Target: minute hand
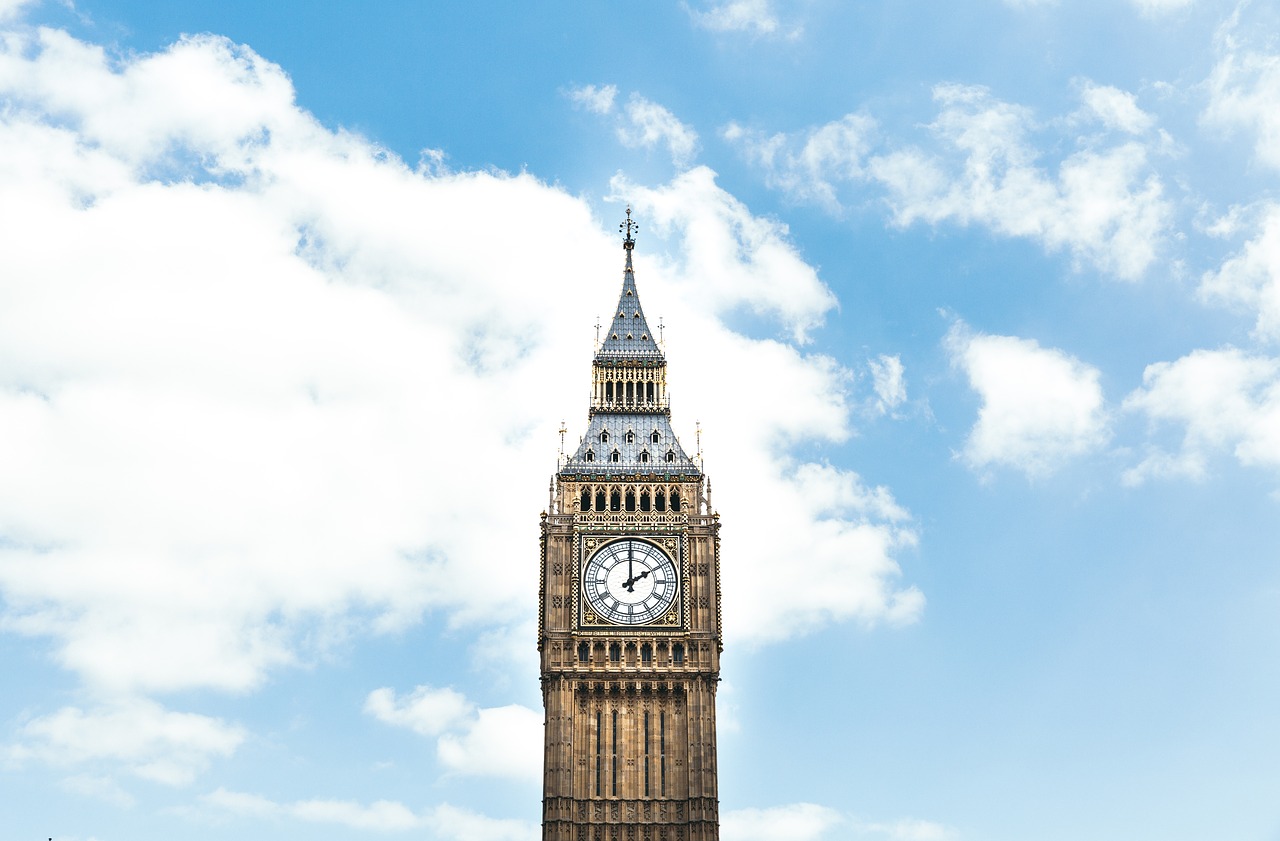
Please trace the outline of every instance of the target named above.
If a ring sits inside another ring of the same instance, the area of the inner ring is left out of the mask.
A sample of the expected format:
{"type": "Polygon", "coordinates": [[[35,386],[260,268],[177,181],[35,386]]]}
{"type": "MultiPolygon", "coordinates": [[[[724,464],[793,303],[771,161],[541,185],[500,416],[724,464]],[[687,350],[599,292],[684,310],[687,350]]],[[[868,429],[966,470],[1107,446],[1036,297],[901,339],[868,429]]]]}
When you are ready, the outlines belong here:
{"type": "Polygon", "coordinates": [[[629,592],[633,590],[634,583],[649,576],[650,572],[648,569],[632,577],[623,582],[623,585],[629,592]]]}

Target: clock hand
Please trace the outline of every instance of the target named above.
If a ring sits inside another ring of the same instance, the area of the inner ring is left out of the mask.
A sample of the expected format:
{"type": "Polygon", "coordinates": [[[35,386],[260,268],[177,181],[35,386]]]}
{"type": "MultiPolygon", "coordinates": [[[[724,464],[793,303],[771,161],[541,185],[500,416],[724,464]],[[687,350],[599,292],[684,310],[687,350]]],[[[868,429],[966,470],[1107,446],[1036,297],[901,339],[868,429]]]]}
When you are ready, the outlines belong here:
{"type": "Polygon", "coordinates": [[[634,581],[636,580],[633,574],[633,547],[628,543],[628,578],[624,585],[628,592],[633,592],[634,581]]]}
{"type": "Polygon", "coordinates": [[[633,584],[638,581],[649,576],[650,572],[648,569],[632,577],[623,582],[623,586],[630,592],[634,592],[633,584]]]}

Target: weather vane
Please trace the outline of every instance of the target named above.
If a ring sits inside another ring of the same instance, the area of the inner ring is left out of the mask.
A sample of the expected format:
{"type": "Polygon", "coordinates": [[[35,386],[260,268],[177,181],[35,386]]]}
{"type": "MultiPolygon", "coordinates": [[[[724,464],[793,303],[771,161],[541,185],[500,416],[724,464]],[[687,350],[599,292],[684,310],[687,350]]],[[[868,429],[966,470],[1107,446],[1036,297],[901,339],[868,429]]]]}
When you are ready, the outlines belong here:
{"type": "Polygon", "coordinates": [[[639,228],[638,224],[634,223],[631,218],[631,209],[629,205],[626,209],[626,221],[619,224],[619,230],[625,234],[624,243],[624,248],[631,250],[634,246],[634,240],[633,233],[638,232],[639,228]]]}

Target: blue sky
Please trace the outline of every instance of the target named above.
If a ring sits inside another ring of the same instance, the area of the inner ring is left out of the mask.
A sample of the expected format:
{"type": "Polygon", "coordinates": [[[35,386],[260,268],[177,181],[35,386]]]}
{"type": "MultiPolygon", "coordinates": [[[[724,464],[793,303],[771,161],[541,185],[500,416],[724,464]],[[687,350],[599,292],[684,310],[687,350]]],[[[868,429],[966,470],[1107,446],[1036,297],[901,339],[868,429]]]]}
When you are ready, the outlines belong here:
{"type": "Polygon", "coordinates": [[[635,267],[647,314],[664,322],[676,431],[692,449],[697,424],[723,524],[725,655],[719,702],[721,806],[725,841],[1280,840],[1280,564],[1280,16],[1270,4],[1171,0],[837,3],[830,0],[709,0],[684,4],[155,3],[0,1],[0,564],[0,808],[7,838],[397,838],[522,840],[538,837],[541,712],[534,633],[538,524],[564,421],[570,446],[585,428],[593,326],[617,296],[623,256],[615,229],[629,203],[641,225],[635,267]]]}

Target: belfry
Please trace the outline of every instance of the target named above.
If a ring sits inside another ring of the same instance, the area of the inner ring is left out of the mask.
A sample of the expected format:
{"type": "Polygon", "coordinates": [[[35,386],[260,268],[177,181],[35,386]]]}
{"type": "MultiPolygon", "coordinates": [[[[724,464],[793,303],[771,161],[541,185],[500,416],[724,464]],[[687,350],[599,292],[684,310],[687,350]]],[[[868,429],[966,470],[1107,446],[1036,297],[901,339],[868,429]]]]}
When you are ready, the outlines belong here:
{"type": "Polygon", "coordinates": [[[629,207],[623,229],[625,262],[621,293],[609,330],[594,354],[588,426],[577,450],[563,459],[552,481],[550,507],[542,516],[539,639],[545,719],[543,841],[717,841],[718,821],[715,699],[721,649],[719,542],[719,515],[710,508],[709,483],[698,460],[685,453],[671,428],[664,353],[647,322],[640,303],[632,263],[635,229],[629,207]]]}

